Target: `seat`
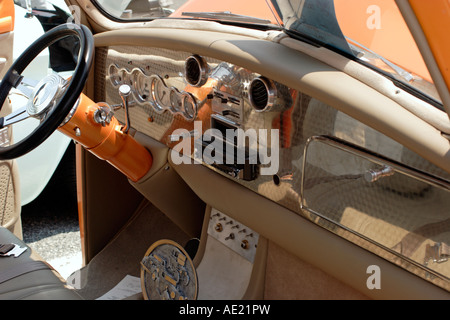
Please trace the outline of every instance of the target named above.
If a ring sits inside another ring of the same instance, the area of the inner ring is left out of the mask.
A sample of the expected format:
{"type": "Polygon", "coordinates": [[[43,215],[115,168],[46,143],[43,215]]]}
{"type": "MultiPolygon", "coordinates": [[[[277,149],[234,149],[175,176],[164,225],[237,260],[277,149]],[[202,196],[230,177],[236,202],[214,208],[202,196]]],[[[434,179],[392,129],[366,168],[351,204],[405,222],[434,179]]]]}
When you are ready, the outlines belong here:
{"type": "Polygon", "coordinates": [[[6,228],[0,227],[0,244],[16,244],[21,247],[25,247],[28,249],[18,257],[0,257],[0,300],[82,300],[81,296],[66,286],[64,282],[57,272],[47,265],[44,265],[42,259],[36,254],[24,242],[20,240],[6,228]],[[16,273],[17,275],[18,270],[25,269],[30,265],[39,266],[31,271],[28,270],[10,279],[9,275],[16,273]]]}

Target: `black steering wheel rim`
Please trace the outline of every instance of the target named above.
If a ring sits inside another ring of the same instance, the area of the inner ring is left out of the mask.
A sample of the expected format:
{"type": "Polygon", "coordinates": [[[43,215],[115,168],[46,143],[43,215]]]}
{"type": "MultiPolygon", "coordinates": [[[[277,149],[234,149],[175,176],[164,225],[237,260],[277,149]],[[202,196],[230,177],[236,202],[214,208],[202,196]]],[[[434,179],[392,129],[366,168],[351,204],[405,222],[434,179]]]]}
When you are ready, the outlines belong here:
{"type": "Polygon", "coordinates": [[[32,45],[28,47],[9,69],[0,84],[0,109],[4,103],[11,89],[17,86],[21,78],[21,74],[39,53],[56,42],[68,36],[76,36],[80,44],[80,48],[77,65],[67,88],[58,103],[49,114],[39,125],[35,130],[22,140],[10,146],[0,147],[0,160],[8,160],[17,158],[31,151],[45,141],[63,122],[77,101],[83,89],[88,76],[93,59],[94,53],[94,42],[92,34],[88,28],[82,25],[72,24],[63,24],[52,29],[35,41],[32,45]]]}

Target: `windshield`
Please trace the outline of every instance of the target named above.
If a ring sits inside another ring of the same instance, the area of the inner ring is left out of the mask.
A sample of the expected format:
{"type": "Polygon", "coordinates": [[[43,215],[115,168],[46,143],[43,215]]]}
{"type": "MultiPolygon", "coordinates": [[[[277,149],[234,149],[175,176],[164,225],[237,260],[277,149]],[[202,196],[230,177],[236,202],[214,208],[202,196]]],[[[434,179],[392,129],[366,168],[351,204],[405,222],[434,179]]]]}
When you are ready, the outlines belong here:
{"type": "Polygon", "coordinates": [[[338,52],[392,78],[398,84],[405,88],[410,89],[419,96],[440,107],[441,102],[425,63],[415,42],[394,0],[223,0],[219,1],[203,0],[93,0],[111,19],[125,21],[134,21],[151,20],[157,18],[210,20],[252,28],[284,30],[289,36],[303,39],[338,52]]]}

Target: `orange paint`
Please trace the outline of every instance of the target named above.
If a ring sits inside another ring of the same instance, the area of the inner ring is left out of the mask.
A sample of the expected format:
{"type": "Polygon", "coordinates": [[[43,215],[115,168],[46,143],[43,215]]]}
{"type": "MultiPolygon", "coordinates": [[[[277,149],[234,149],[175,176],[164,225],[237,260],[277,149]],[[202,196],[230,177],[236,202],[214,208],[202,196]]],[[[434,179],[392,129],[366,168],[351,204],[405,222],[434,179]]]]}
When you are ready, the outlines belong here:
{"type": "Polygon", "coordinates": [[[105,126],[100,125],[94,121],[94,112],[98,109],[98,105],[83,94],[80,94],[80,101],[75,113],[67,124],[59,128],[59,130],[82,145],[82,146],[101,159],[107,161],[124,174],[131,180],[135,182],[139,181],[150,170],[152,163],[152,157],[148,150],[141,145],[129,134],[125,134],[121,131],[122,126],[114,116],[110,123],[105,126]],[[81,134],[77,136],[78,129],[81,134]]]}
{"type": "Polygon", "coordinates": [[[76,144],[75,149],[76,147],[76,179],[77,201],[78,215],[79,227],[81,243],[82,261],[82,265],[85,266],[87,262],[86,259],[86,251],[85,224],[84,199],[84,193],[85,189],[83,183],[84,183],[82,161],[82,148],[83,148],[80,144],[76,144]]]}
{"type": "Polygon", "coordinates": [[[450,91],[450,42],[449,38],[450,24],[450,2],[447,0],[435,0],[431,1],[417,0],[409,0],[411,6],[422,28],[434,57],[448,88],[450,91]]]}
{"type": "MultiPolygon", "coordinates": [[[[334,0],[337,19],[344,35],[361,44],[390,61],[406,70],[415,74],[432,83],[431,77],[422,56],[406,23],[394,0],[334,0]]],[[[418,0],[416,1],[432,7],[435,1],[418,0]]]]}
{"type": "Polygon", "coordinates": [[[14,30],[14,21],[15,13],[14,4],[13,0],[1,0],[0,3],[0,34],[10,32],[14,30]]]}

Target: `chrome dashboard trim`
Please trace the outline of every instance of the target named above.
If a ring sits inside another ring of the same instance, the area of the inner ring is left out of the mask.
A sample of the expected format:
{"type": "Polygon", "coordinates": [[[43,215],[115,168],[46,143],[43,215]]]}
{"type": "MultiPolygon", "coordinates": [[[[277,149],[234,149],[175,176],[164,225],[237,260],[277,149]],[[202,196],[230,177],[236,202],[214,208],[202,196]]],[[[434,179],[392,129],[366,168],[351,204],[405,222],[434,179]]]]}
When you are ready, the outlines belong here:
{"type": "Polygon", "coordinates": [[[208,79],[208,65],[204,58],[198,55],[192,55],[186,59],[185,66],[185,71],[186,81],[191,85],[196,87],[200,87],[206,84],[206,83],[208,79]],[[195,79],[191,79],[189,75],[191,69],[189,67],[191,62],[194,62],[198,70],[198,74],[195,79]]]}

